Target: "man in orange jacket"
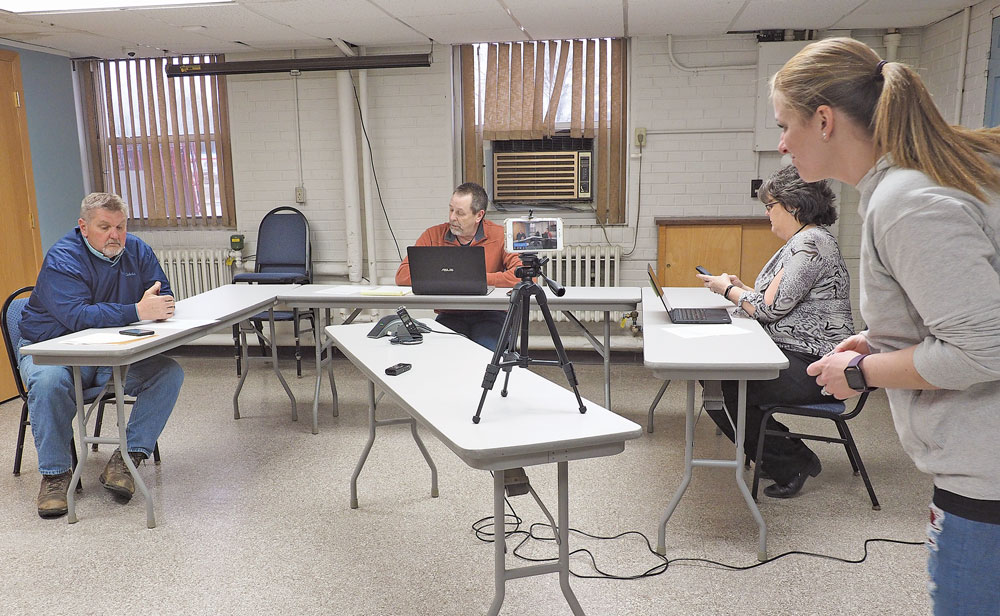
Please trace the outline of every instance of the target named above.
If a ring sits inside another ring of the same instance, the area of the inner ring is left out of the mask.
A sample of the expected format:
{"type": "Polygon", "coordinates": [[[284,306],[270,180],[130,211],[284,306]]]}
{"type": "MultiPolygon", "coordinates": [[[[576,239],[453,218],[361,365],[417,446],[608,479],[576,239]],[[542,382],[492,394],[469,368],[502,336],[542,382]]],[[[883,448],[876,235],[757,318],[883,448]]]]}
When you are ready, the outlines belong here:
{"type": "MultiPolygon", "coordinates": [[[[515,274],[516,268],[522,265],[519,255],[505,251],[503,227],[485,219],[488,197],[483,187],[475,183],[464,183],[457,187],[451,197],[449,205],[449,222],[427,228],[416,241],[415,246],[484,246],[488,285],[497,287],[512,287],[521,280],[515,274]]],[[[496,348],[505,316],[505,311],[444,311],[439,313],[436,320],[451,329],[492,350],[496,348]]],[[[411,284],[408,259],[404,258],[395,275],[395,284],[407,286],[411,284]]]]}

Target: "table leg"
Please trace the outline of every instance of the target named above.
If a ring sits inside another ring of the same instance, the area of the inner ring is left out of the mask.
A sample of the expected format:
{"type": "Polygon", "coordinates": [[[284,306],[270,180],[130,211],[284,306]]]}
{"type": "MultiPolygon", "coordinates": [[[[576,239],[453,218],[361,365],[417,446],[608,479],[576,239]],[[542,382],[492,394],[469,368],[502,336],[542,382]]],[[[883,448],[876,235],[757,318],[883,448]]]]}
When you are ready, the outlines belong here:
{"type": "Polygon", "coordinates": [[[368,380],[369,414],[369,438],[365,446],[354,471],[351,478],[350,487],[351,494],[350,501],[350,506],[353,510],[358,508],[357,487],[357,480],[361,472],[375,441],[376,419],[375,415],[376,407],[376,400],[374,390],[374,383],[368,380]]]}
{"type": "Polygon", "coordinates": [[[329,308],[320,310],[316,308],[315,317],[319,325],[319,331],[315,333],[315,358],[316,380],[314,391],[313,407],[312,411],[313,419],[313,434],[318,433],[318,405],[323,373],[323,365],[322,354],[323,350],[328,349],[327,370],[330,381],[333,409],[332,413],[333,417],[339,417],[339,407],[332,364],[332,352],[333,346],[332,341],[326,341],[326,326],[330,324],[331,312],[329,308]]]}
{"type": "Polygon", "coordinates": [[[740,380],[738,387],[738,409],[735,442],[736,442],[735,475],[736,483],[746,502],[759,528],[758,560],[763,561],[767,559],[766,539],[766,525],[758,508],[746,484],[743,476],[744,448],[744,442],[746,426],[746,380],[740,380]]]}
{"type": "Polygon", "coordinates": [[[436,467],[417,431],[417,421],[411,418],[410,420],[412,436],[431,471],[431,497],[435,498],[439,496],[438,485],[438,475],[436,467]]]}
{"type": "MultiPolygon", "coordinates": [[[[275,323],[273,313],[273,307],[268,308],[269,318],[269,332],[271,337],[270,352],[272,368],[291,402],[292,410],[292,417],[293,421],[298,421],[296,399],[279,370],[277,354],[277,343],[275,331],[275,323]]],[[[314,435],[318,431],[314,425],[313,430],[314,435]]]]}
{"type": "Polygon", "coordinates": [[[410,416],[380,420],[376,418],[377,403],[382,396],[376,397],[373,381],[368,381],[369,410],[369,438],[361,455],[351,479],[351,509],[358,509],[357,488],[357,480],[361,472],[374,443],[376,434],[376,428],[380,426],[404,424],[410,424],[412,435],[431,472],[431,497],[438,497],[438,476],[437,469],[427,449],[417,431],[416,420],[410,416]]]}
{"type": "Polygon", "coordinates": [[[250,361],[248,353],[248,346],[246,336],[247,330],[250,326],[249,321],[242,321],[239,325],[239,336],[241,349],[242,367],[243,368],[240,372],[240,378],[233,397],[234,419],[240,419],[239,404],[239,396],[250,368],[250,361]]]}
{"type": "Polygon", "coordinates": [[[560,586],[573,614],[577,616],[583,616],[584,613],[570,585],[568,532],[569,534],[568,513],[568,461],[557,462],[559,520],[558,529],[559,539],[559,570],[560,586]]]}
{"type": "Polygon", "coordinates": [[[86,425],[81,370],[79,366],[73,366],[72,369],[74,381],[75,397],[77,408],[77,430],[78,434],[77,444],[79,448],[77,465],[72,476],[68,489],[67,497],[68,511],[68,523],[72,524],[78,521],[75,510],[75,492],[87,457],[88,451],[86,440],[86,425]]]}
{"type": "Polygon", "coordinates": [[[494,598],[488,612],[488,616],[496,616],[499,612],[505,596],[505,583],[506,579],[505,556],[506,549],[505,542],[504,480],[505,470],[494,470],[494,545],[495,591],[494,598]]]}
{"type": "Polygon", "coordinates": [[[582,334],[596,351],[602,356],[604,368],[605,400],[604,398],[605,408],[611,410],[611,405],[610,392],[611,388],[610,379],[611,349],[610,345],[611,331],[610,311],[604,311],[604,339],[603,344],[592,335],[591,333],[575,315],[571,311],[563,310],[562,313],[579,328],[582,334]]]}
{"type": "Polygon", "coordinates": [[[681,484],[662,515],[659,522],[657,547],[656,552],[661,555],[665,555],[665,528],[668,521],[688,486],[692,477],[693,466],[694,424],[695,381],[689,379],[687,390],[686,420],[685,433],[685,457],[684,472],[681,484]]]}
{"type": "Polygon", "coordinates": [[[610,344],[611,336],[611,315],[610,311],[604,311],[604,351],[603,355],[604,363],[605,391],[605,408],[611,410],[611,386],[610,382],[611,376],[611,348],[610,344]]]}
{"type": "Polygon", "coordinates": [[[153,506],[153,501],[148,489],[136,468],[128,452],[127,433],[127,422],[125,416],[124,393],[124,383],[127,366],[113,366],[112,370],[116,400],[117,418],[119,429],[119,447],[125,464],[131,474],[136,485],[144,497],[148,528],[156,528],[153,506]]]}
{"type": "Polygon", "coordinates": [[[671,381],[666,379],[649,407],[647,425],[647,433],[653,433],[654,429],[654,412],[671,381]]]}
{"type": "MultiPolygon", "coordinates": [[[[333,366],[333,355],[334,345],[331,338],[328,349],[328,359],[327,368],[329,379],[333,404],[333,417],[339,417],[339,403],[338,394],[335,381],[333,366]]],[[[325,319],[328,324],[331,323],[331,309],[325,309],[325,319]]]]}

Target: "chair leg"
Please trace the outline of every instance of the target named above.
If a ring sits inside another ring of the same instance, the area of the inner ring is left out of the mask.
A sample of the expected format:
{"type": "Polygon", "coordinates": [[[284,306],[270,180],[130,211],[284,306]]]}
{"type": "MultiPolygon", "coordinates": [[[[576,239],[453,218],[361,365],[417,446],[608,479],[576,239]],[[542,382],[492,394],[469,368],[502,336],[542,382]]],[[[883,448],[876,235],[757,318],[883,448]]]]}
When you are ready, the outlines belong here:
{"type": "MultiPolygon", "coordinates": [[[[267,346],[262,331],[263,325],[261,320],[251,320],[251,323],[254,328],[258,341],[261,357],[267,357],[267,346]]],[[[277,349],[275,346],[274,355],[277,359],[277,349]]],[[[271,341],[271,345],[275,345],[277,341],[271,341]]]]}
{"type": "Polygon", "coordinates": [[[852,466],[854,475],[857,476],[859,473],[859,467],[855,455],[853,454],[849,445],[850,434],[845,421],[835,419],[834,421],[844,445],[849,460],[852,466]]]}
{"type": "MultiPolygon", "coordinates": [[[[102,426],[106,402],[102,399],[99,403],[97,415],[95,422],[94,433],[94,437],[100,437],[102,426]]],[[[99,446],[98,443],[93,443],[91,447],[93,451],[98,451],[99,446]]]]}
{"type": "Polygon", "coordinates": [[[153,456],[155,466],[160,464],[160,454],[158,446],[158,440],[154,445],[153,456]]]}
{"type": "Polygon", "coordinates": [[[237,376],[241,376],[241,361],[242,357],[240,341],[239,330],[240,325],[238,323],[233,326],[233,334],[234,350],[236,362],[236,370],[237,376]]]}
{"type": "Polygon", "coordinates": [[[763,456],[764,443],[767,436],[767,431],[766,426],[774,411],[766,411],[763,416],[760,427],[756,451],[753,477],[751,491],[752,498],[756,501],[758,500],[758,489],[763,456]]]}
{"type": "Polygon", "coordinates": [[[300,314],[297,308],[293,308],[293,316],[292,320],[293,324],[295,345],[296,375],[299,379],[302,375],[302,358],[300,340],[300,324],[299,322],[300,314]]]}
{"type": "Polygon", "coordinates": [[[28,410],[27,403],[23,402],[19,426],[16,448],[13,472],[13,476],[19,476],[21,467],[22,458],[24,447],[24,441],[26,434],[26,428],[29,424],[28,417],[28,410]]]}
{"type": "Polygon", "coordinates": [[[869,477],[864,466],[852,435],[848,427],[844,421],[843,426],[845,433],[845,439],[849,448],[850,455],[856,460],[859,470],[864,482],[872,503],[872,509],[878,511],[881,509],[869,477]]]}

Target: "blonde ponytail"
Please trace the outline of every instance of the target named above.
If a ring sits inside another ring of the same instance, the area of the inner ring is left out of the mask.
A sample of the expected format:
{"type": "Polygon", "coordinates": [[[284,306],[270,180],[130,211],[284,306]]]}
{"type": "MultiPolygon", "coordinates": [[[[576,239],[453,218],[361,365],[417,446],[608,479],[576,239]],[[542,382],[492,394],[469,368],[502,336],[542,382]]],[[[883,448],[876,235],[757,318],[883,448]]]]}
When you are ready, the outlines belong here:
{"type": "Polygon", "coordinates": [[[921,171],[942,185],[959,189],[985,200],[983,188],[1000,193],[1000,174],[983,155],[1000,155],[1000,129],[972,130],[946,123],[918,75],[904,63],[880,62],[879,56],[865,44],[850,38],[832,38],[811,43],[793,57],[772,79],[772,92],[780,92],[788,105],[797,113],[805,117],[811,116],[820,105],[828,105],[844,112],[871,135],[878,155],[889,154],[896,165],[921,171]]]}

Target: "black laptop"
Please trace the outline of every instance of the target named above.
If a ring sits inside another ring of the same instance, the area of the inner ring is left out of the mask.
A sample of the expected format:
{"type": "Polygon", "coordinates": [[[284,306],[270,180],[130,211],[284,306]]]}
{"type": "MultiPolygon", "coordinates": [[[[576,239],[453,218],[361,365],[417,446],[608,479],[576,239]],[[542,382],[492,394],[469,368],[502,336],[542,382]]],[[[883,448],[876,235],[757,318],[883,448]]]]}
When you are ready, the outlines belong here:
{"type": "Polygon", "coordinates": [[[408,246],[407,253],[410,270],[412,291],[416,295],[485,295],[494,289],[486,282],[485,251],[484,246],[408,246]]]}
{"type": "Polygon", "coordinates": [[[654,291],[661,301],[669,316],[672,323],[679,324],[722,324],[731,323],[731,318],[727,309],[723,308],[671,308],[671,307],[658,282],[652,266],[647,264],[649,279],[654,291]]]}

